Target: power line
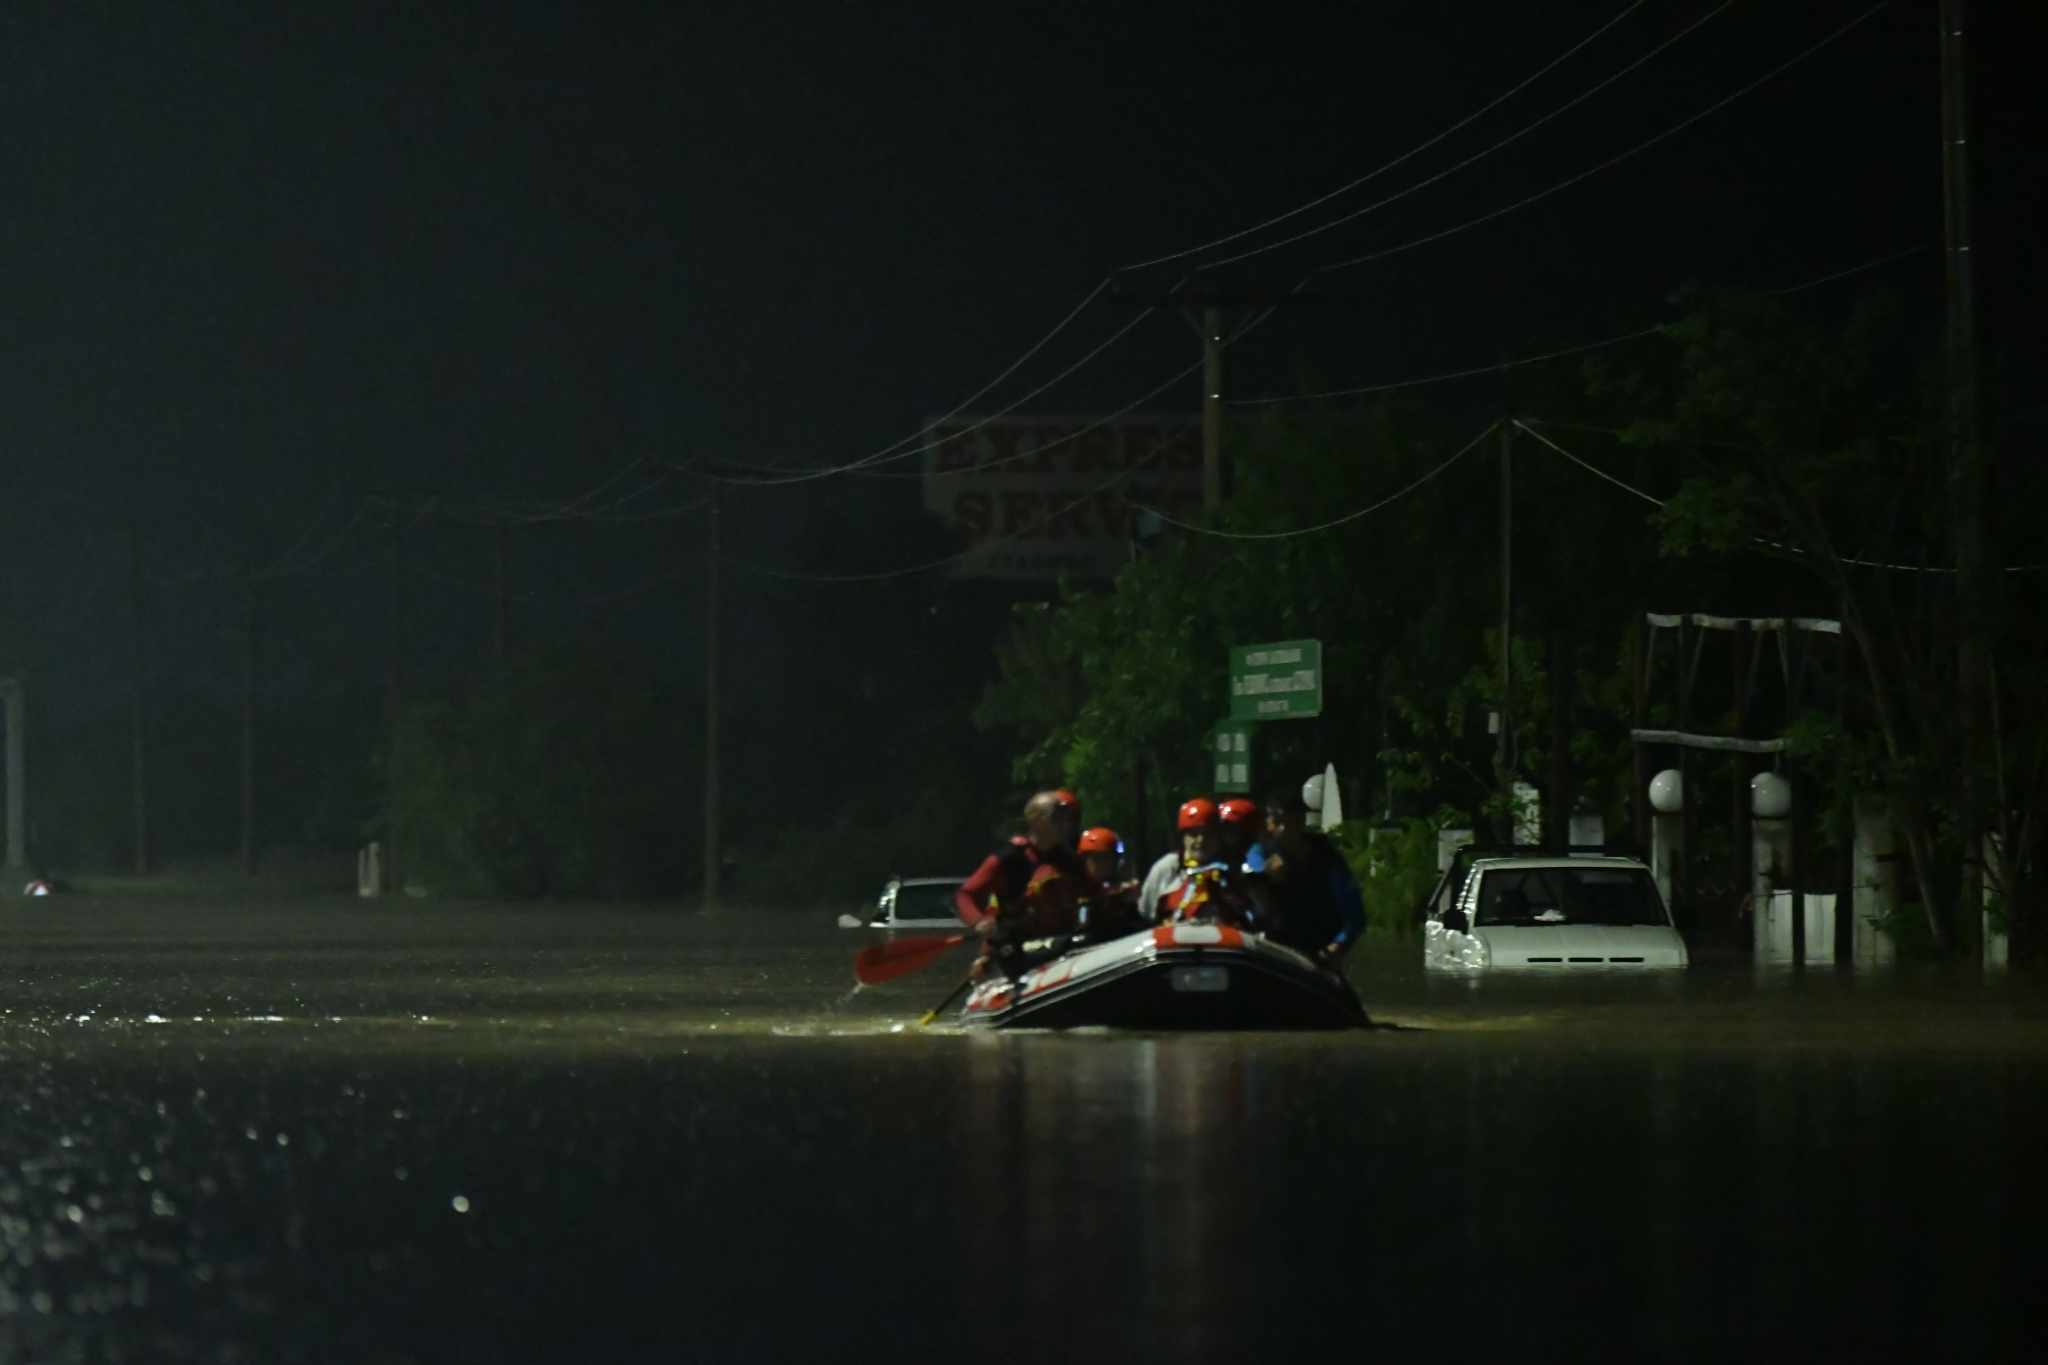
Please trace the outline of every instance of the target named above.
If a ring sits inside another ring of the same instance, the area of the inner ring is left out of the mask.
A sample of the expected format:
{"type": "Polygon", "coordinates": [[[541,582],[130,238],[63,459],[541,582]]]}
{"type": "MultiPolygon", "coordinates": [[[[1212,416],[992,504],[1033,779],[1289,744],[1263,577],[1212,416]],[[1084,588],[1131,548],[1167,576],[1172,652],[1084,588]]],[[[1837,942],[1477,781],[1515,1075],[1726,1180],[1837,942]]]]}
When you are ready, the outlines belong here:
{"type": "MultiPolygon", "coordinates": [[[[1667,505],[1666,501],[1632,486],[1574,454],[1534,429],[1527,419],[1514,419],[1515,426],[1583,470],[1660,509],[1667,505]]],[[[1840,563],[1857,567],[1952,576],[1956,571],[1953,567],[1911,564],[1843,555],[1836,555],[1840,563]]],[[[1775,552],[1798,558],[1812,558],[1812,552],[1757,536],[1751,536],[1752,543],[1775,552]]],[[[2048,569],[2048,564],[2005,566],[2004,573],[2040,572],[2048,569]]]]}
{"type": "Polygon", "coordinates": [[[1865,262],[1860,264],[1791,286],[1767,291],[1770,297],[1779,297],[1798,293],[1878,268],[1929,250],[1931,243],[1920,243],[1865,262]]]}
{"type": "Polygon", "coordinates": [[[1318,207],[1353,190],[1394,169],[1461,130],[1516,95],[1579,52],[1642,6],[1647,0],[1636,0],[1560,55],[1488,103],[1392,160],[1336,189],[1267,220],[1194,247],[1118,268],[1123,271],[1136,271],[1186,258],[1252,235],[1318,207]]]}
{"type": "MultiPolygon", "coordinates": [[[[923,479],[958,476],[982,472],[1040,456],[1045,452],[1089,434],[1128,414],[1132,409],[1127,408],[1109,417],[1099,418],[1076,430],[1058,438],[1010,455],[952,469],[880,472],[861,471],[860,478],[923,479]]],[[[973,433],[1011,413],[1021,403],[1011,408],[978,420],[970,426],[924,448],[932,450],[973,433]]],[[[1224,340],[1226,347],[1236,342],[1270,317],[1275,310],[1268,308],[1224,340]]],[[[1190,374],[1204,362],[1197,362],[1175,378],[1190,374]]]]}
{"type": "Polygon", "coordinates": [[[1828,46],[1887,6],[1889,0],[1880,0],[1804,50],[1711,105],[1633,147],[1534,194],[1503,207],[1432,234],[1374,252],[1318,267],[1318,273],[1327,273],[1378,260],[1460,233],[1538,202],[1637,155],[1728,106],[1828,46]]]}
{"type": "MultiPolygon", "coordinates": [[[[1231,406],[1247,407],[1333,399],[1393,391],[1502,372],[1651,337],[1662,333],[1668,324],[1657,324],[1644,328],[1535,355],[1412,378],[1335,390],[1231,400],[1231,406]]],[[[1790,286],[1764,292],[1771,297],[1787,296],[1873,270],[1930,249],[1925,242],[1790,286]]]]}
{"type": "MultiPolygon", "coordinates": [[[[946,413],[911,435],[899,439],[845,464],[736,482],[770,485],[794,484],[833,477],[903,456],[898,453],[908,444],[925,439],[935,429],[967,409],[1012,375],[1069,326],[1112,283],[1113,277],[1107,275],[1048,332],[993,378],[946,413]]],[[[1078,368],[1078,364],[1061,374],[1060,379],[1078,368]]],[[[1086,358],[1091,359],[1104,347],[1100,346],[1086,358]]]]}
{"type": "MultiPolygon", "coordinates": [[[[1137,327],[1150,314],[1140,312],[1067,368],[1005,407],[937,440],[893,454],[867,457],[863,460],[828,472],[812,472],[796,476],[756,478],[721,476],[719,481],[745,487],[769,487],[808,482],[840,474],[857,474],[863,477],[892,477],[870,472],[881,465],[924,454],[966,437],[1004,417],[1063,382],[1137,327]]],[[[930,423],[920,435],[927,438],[962,410],[957,407],[953,412],[930,423]]]]}
{"type": "Polygon", "coordinates": [[[1730,8],[1735,0],[1724,0],[1721,4],[1621,69],[1503,139],[1402,190],[1339,217],[1271,243],[1204,264],[1201,269],[1211,269],[1229,265],[1309,239],[1395,203],[1437,183],[1525,137],[1648,63],[1730,8]]]}
{"type": "Polygon", "coordinates": [[[1627,333],[1528,357],[1408,379],[1337,390],[1291,395],[1278,395],[1232,401],[1231,406],[1258,406],[1292,402],[1323,400],[1384,392],[1428,385],[1487,374],[1494,374],[1567,356],[1584,353],[1655,335],[1663,329],[1660,324],[1627,333]]]}
{"type": "Polygon", "coordinates": [[[1524,420],[1516,419],[1513,424],[1519,429],[1538,440],[1542,444],[1587,472],[1660,509],[1665,506],[1665,501],[1632,486],[1584,460],[1529,426],[1524,420]]]}
{"type": "MultiPolygon", "coordinates": [[[[1163,448],[1159,447],[1087,490],[1084,494],[1006,534],[988,537],[963,550],[925,562],[884,571],[848,574],[816,574],[783,570],[726,555],[724,561],[758,576],[794,582],[841,583],[879,582],[912,575],[958,563],[993,546],[1017,540],[1064,517],[1119,484],[1158,457],[1163,448]]],[[[1201,360],[1170,375],[1165,381],[1098,421],[1098,426],[1126,417],[1202,367],[1201,360]]]]}
{"type": "Polygon", "coordinates": [[[1497,419],[1452,455],[1402,488],[1370,505],[1316,525],[1277,532],[1238,532],[1203,526],[1177,519],[1157,509],[1130,501],[1132,508],[1151,514],[1166,524],[1197,534],[1222,539],[1245,541],[1271,541],[1315,534],[1358,520],[1402,499],[1446,472],[1499,427],[1497,419]]]}

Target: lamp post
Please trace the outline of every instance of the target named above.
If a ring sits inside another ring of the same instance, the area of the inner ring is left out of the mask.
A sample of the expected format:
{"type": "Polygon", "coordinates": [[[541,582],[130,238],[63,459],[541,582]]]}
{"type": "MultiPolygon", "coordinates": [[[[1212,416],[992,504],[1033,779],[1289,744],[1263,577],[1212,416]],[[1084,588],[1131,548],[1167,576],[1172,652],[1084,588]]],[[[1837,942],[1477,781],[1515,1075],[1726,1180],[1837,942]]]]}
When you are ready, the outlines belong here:
{"type": "MultiPolygon", "coordinates": [[[[1766,771],[1755,775],[1748,786],[1752,817],[1751,889],[1754,962],[1761,966],[1772,959],[1775,935],[1775,892],[1779,886],[1794,883],[1791,809],[1792,785],[1778,773],[1766,771]]],[[[1804,940],[1802,906],[1795,905],[1791,921],[1792,934],[1791,957],[1796,964],[1803,960],[1804,940]]]]}
{"type": "Polygon", "coordinates": [[[1649,783],[1649,801],[1652,811],[1650,852],[1652,872],[1660,894],[1677,918],[1674,900],[1678,880],[1677,871],[1684,855],[1684,783],[1682,773],[1677,769],[1666,769],[1656,774],[1649,783]]]}

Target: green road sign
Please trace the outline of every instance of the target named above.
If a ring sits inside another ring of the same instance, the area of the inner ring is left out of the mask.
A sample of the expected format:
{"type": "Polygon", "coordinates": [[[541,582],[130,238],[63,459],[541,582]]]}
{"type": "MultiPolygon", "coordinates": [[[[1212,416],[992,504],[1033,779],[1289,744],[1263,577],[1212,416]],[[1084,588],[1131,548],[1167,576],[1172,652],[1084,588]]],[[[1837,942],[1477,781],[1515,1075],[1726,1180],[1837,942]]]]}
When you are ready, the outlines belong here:
{"type": "Polygon", "coordinates": [[[1211,735],[1211,753],[1213,776],[1212,788],[1217,793],[1250,794],[1253,785],[1251,724],[1227,719],[1218,723],[1211,735]]]}
{"type": "Polygon", "coordinates": [[[1299,640],[1231,647],[1230,661],[1230,717],[1235,720],[1273,720],[1315,717],[1321,714],[1323,693],[1322,648],[1319,640],[1299,640]]]}

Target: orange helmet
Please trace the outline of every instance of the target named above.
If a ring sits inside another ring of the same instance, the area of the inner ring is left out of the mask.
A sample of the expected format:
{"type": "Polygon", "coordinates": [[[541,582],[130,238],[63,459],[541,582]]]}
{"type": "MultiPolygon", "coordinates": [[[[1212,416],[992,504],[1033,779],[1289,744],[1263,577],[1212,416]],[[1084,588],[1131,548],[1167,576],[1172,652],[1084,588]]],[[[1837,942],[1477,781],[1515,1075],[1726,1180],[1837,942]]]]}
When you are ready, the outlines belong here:
{"type": "Polygon", "coordinates": [[[1226,800],[1217,807],[1217,816],[1222,823],[1251,827],[1259,823],[1260,809],[1257,804],[1248,798],[1235,797],[1226,800]]]}
{"type": "Polygon", "coordinates": [[[1217,817],[1217,805],[1206,797],[1196,797],[1185,802],[1178,808],[1177,829],[1184,831],[1206,828],[1213,824],[1217,817]]]}
{"type": "Polygon", "coordinates": [[[1080,837],[1077,850],[1082,854],[1097,853],[1121,854],[1122,850],[1122,843],[1115,831],[1108,827],[1094,827],[1084,832],[1080,837]]]}
{"type": "Polygon", "coordinates": [[[1052,794],[1054,798],[1056,806],[1078,809],[1080,804],[1077,795],[1067,788],[1055,789],[1052,794]]]}

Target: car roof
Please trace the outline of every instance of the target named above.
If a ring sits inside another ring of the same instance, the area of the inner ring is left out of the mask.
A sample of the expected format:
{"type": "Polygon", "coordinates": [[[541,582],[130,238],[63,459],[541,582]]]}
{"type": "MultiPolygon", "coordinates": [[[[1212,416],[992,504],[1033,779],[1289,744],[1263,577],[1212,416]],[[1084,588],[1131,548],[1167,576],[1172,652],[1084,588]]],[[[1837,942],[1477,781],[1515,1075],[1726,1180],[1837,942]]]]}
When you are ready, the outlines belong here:
{"type": "Polygon", "coordinates": [[[1539,855],[1535,856],[1492,856],[1476,858],[1471,861],[1471,870],[1507,868],[1601,867],[1649,870],[1639,859],[1612,855],[1590,856],[1539,855]]]}

